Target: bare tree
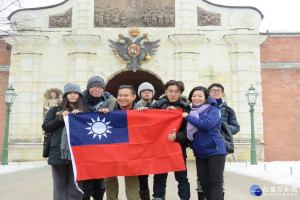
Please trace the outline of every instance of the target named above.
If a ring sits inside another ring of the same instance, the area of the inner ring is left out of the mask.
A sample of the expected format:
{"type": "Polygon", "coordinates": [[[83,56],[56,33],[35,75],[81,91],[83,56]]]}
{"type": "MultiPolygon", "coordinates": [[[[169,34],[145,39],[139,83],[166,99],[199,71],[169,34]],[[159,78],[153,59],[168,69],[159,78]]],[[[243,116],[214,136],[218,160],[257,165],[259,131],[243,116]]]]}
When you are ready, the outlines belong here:
{"type": "Polygon", "coordinates": [[[21,8],[21,0],[0,0],[0,35],[7,35],[11,34],[11,26],[10,21],[6,18],[10,15],[9,14],[18,9],[21,8]]]}

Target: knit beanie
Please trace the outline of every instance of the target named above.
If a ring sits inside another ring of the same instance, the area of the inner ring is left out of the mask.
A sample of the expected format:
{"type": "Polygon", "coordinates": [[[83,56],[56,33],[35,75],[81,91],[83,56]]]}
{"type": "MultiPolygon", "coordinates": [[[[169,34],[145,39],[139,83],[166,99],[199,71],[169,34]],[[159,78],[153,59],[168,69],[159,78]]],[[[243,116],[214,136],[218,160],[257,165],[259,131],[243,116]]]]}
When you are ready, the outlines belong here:
{"type": "Polygon", "coordinates": [[[155,91],[153,85],[152,84],[148,82],[145,82],[141,84],[138,89],[138,93],[139,97],[141,97],[140,93],[142,93],[140,92],[147,89],[152,90],[153,94],[153,97],[155,95],[155,91]]]}
{"type": "Polygon", "coordinates": [[[105,88],[105,83],[103,79],[101,77],[97,76],[94,76],[90,78],[87,83],[87,90],[88,90],[93,86],[98,85],[102,87],[104,90],[105,88]]]}
{"type": "Polygon", "coordinates": [[[77,92],[82,98],[83,96],[81,92],[80,86],[78,84],[74,83],[67,83],[64,87],[63,99],[69,92],[77,92]]]}

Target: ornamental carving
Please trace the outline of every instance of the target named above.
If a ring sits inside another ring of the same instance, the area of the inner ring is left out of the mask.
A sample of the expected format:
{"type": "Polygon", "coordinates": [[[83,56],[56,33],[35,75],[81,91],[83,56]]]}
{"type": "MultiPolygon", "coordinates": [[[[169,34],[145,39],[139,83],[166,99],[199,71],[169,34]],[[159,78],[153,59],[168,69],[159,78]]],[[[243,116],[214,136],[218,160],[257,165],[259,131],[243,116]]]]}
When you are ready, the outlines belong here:
{"type": "Polygon", "coordinates": [[[45,116],[47,112],[48,112],[50,108],[54,106],[58,106],[61,101],[61,99],[62,91],[60,89],[56,88],[51,88],[47,90],[44,95],[45,99],[43,111],[44,111],[44,116],[45,116]]]}
{"type": "Polygon", "coordinates": [[[57,15],[49,16],[49,28],[71,28],[72,26],[72,9],[69,9],[68,11],[63,14],[59,15],[57,15]]]}
{"type": "Polygon", "coordinates": [[[134,41],[133,42],[131,38],[125,37],[124,37],[123,33],[118,35],[119,39],[117,42],[113,41],[109,39],[109,41],[111,44],[110,46],[117,57],[121,63],[127,63],[127,69],[132,71],[135,72],[140,69],[141,69],[141,64],[149,61],[152,59],[151,55],[154,55],[156,51],[159,46],[158,44],[160,40],[153,41],[149,41],[148,34],[144,33],[143,36],[138,38],[134,41]]]}
{"type": "Polygon", "coordinates": [[[220,26],[221,24],[221,15],[219,14],[214,13],[210,12],[198,7],[197,9],[198,17],[198,26],[220,26]]]}
{"type": "Polygon", "coordinates": [[[130,27],[134,26],[145,27],[175,27],[175,0],[112,0],[95,0],[94,17],[94,27],[130,27]]]}

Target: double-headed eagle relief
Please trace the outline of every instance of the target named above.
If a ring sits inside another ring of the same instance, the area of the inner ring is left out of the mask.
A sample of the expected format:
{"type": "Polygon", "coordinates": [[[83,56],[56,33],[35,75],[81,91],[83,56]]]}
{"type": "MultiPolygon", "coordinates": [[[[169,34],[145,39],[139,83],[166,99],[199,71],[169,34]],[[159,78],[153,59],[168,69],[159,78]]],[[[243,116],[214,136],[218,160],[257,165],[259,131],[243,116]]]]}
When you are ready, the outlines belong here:
{"type": "Polygon", "coordinates": [[[111,40],[108,41],[112,44],[110,46],[113,50],[117,57],[120,61],[122,63],[127,63],[127,67],[129,71],[130,70],[135,71],[141,68],[141,64],[147,62],[152,59],[151,56],[155,53],[157,48],[159,47],[158,42],[159,44],[160,40],[153,41],[153,42],[149,41],[147,33],[146,35],[145,33],[142,37],[137,38],[134,42],[129,38],[121,34],[119,34],[119,41],[115,42],[111,40]],[[144,41],[144,40],[148,40],[148,41],[144,41]]]}

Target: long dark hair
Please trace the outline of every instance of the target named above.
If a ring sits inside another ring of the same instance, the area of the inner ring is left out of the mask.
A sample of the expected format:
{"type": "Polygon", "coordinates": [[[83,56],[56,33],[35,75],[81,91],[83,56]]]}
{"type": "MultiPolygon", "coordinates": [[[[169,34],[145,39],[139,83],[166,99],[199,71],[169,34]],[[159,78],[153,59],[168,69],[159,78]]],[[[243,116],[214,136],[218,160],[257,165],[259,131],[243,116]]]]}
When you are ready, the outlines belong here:
{"type": "Polygon", "coordinates": [[[72,108],[68,102],[67,96],[66,94],[62,101],[61,106],[62,110],[73,111],[71,110],[77,109],[84,112],[88,112],[88,109],[83,103],[81,95],[78,95],[78,99],[77,100],[74,104],[74,108],[73,106],[72,108]]]}

